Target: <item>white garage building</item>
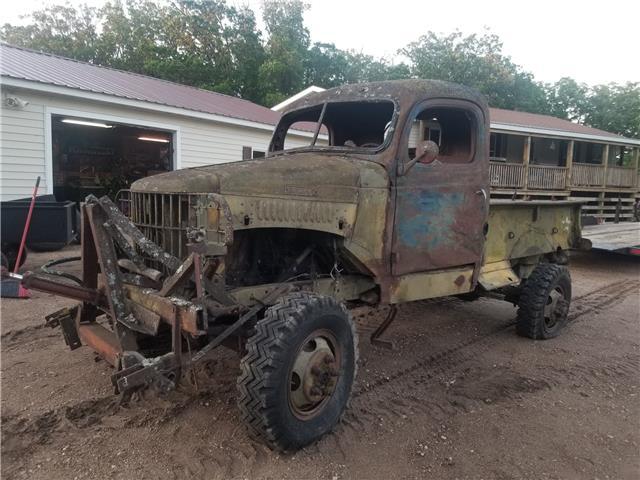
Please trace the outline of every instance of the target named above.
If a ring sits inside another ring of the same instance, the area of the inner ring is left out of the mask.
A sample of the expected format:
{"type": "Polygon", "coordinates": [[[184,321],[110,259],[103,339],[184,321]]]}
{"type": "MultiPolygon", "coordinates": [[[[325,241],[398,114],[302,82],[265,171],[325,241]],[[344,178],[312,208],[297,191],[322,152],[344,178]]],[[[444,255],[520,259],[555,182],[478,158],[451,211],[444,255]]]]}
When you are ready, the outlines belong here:
{"type": "MultiPolygon", "coordinates": [[[[42,176],[40,193],[55,194],[59,200],[79,200],[89,193],[111,191],[137,178],[163,171],[263,156],[267,148],[273,127],[281,114],[245,100],[136,74],[115,70],[3,44],[0,48],[2,103],[0,119],[0,189],[2,201],[30,196],[37,176],[42,176]]],[[[289,140],[292,146],[308,142],[312,132],[299,131],[289,140]]]]}

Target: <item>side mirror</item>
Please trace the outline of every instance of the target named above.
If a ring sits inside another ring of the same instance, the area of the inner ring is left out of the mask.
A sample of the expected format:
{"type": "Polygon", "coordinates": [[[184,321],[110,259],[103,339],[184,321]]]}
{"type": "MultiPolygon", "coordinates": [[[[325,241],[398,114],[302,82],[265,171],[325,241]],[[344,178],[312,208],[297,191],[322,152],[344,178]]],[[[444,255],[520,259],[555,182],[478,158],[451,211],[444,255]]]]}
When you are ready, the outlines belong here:
{"type": "Polygon", "coordinates": [[[398,174],[401,176],[406,174],[417,162],[427,164],[432,162],[439,156],[439,146],[434,141],[428,140],[422,142],[416,147],[416,157],[408,162],[399,164],[399,170],[398,174]]]}

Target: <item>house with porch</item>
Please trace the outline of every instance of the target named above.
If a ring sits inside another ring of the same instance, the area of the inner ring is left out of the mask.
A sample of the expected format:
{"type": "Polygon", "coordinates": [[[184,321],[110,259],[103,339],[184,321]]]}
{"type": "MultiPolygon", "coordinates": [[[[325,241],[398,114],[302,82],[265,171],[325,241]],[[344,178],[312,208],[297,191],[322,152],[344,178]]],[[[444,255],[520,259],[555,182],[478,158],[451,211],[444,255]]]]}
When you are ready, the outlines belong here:
{"type": "Polygon", "coordinates": [[[604,221],[632,219],[634,202],[640,197],[639,192],[638,168],[640,149],[640,140],[627,138],[608,132],[549,116],[491,108],[490,169],[490,177],[493,198],[526,198],[579,199],[586,202],[584,212],[604,221]]]}

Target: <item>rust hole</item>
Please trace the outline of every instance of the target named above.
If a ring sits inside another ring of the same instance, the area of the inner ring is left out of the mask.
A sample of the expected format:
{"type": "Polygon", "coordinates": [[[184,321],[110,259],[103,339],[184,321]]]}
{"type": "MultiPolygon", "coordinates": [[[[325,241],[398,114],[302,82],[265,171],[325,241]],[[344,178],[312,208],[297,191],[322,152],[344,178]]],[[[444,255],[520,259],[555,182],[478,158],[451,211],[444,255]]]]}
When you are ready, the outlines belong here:
{"type": "Polygon", "coordinates": [[[465,279],[464,275],[459,275],[456,279],[454,283],[459,287],[463,284],[465,279]]]}

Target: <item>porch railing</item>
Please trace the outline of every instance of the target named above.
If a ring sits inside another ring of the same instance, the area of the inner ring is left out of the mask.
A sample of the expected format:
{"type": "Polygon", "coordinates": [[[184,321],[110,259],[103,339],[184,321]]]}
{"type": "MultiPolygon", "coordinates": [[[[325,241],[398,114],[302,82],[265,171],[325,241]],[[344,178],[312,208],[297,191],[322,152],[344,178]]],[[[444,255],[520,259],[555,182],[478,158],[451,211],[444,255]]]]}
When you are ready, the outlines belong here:
{"type": "Polygon", "coordinates": [[[572,167],[571,182],[572,186],[581,187],[604,186],[604,180],[605,170],[603,165],[574,163],[572,167]]]}
{"type": "Polygon", "coordinates": [[[529,165],[528,178],[528,189],[555,190],[564,190],[566,186],[566,176],[567,168],[562,167],[535,165],[529,165]]]}
{"type": "Polygon", "coordinates": [[[606,186],[618,187],[625,188],[629,188],[634,186],[635,174],[633,167],[617,167],[609,166],[607,169],[606,182],[606,186]]]}
{"type": "Polygon", "coordinates": [[[492,187],[503,188],[524,188],[524,165],[513,163],[491,162],[490,165],[490,181],[492,187]]]}
{"type": "Polygon", "coordinates": [[[569,180],[569,169],[565,167],[538,165],[529,165],[527,169],[524,164],[490,161],[490,179],[491,187],[499,189],[521,189],[526,188],[532,190],[562,190],[573,187],[590,188],[601,188],[605,187],[624,188],[640,187],[640,172],[636,172],[633,167],[627,167],[609,166],[605,169],[604,165],[575,163],[571,166],[571,175],[569,180]]]}

